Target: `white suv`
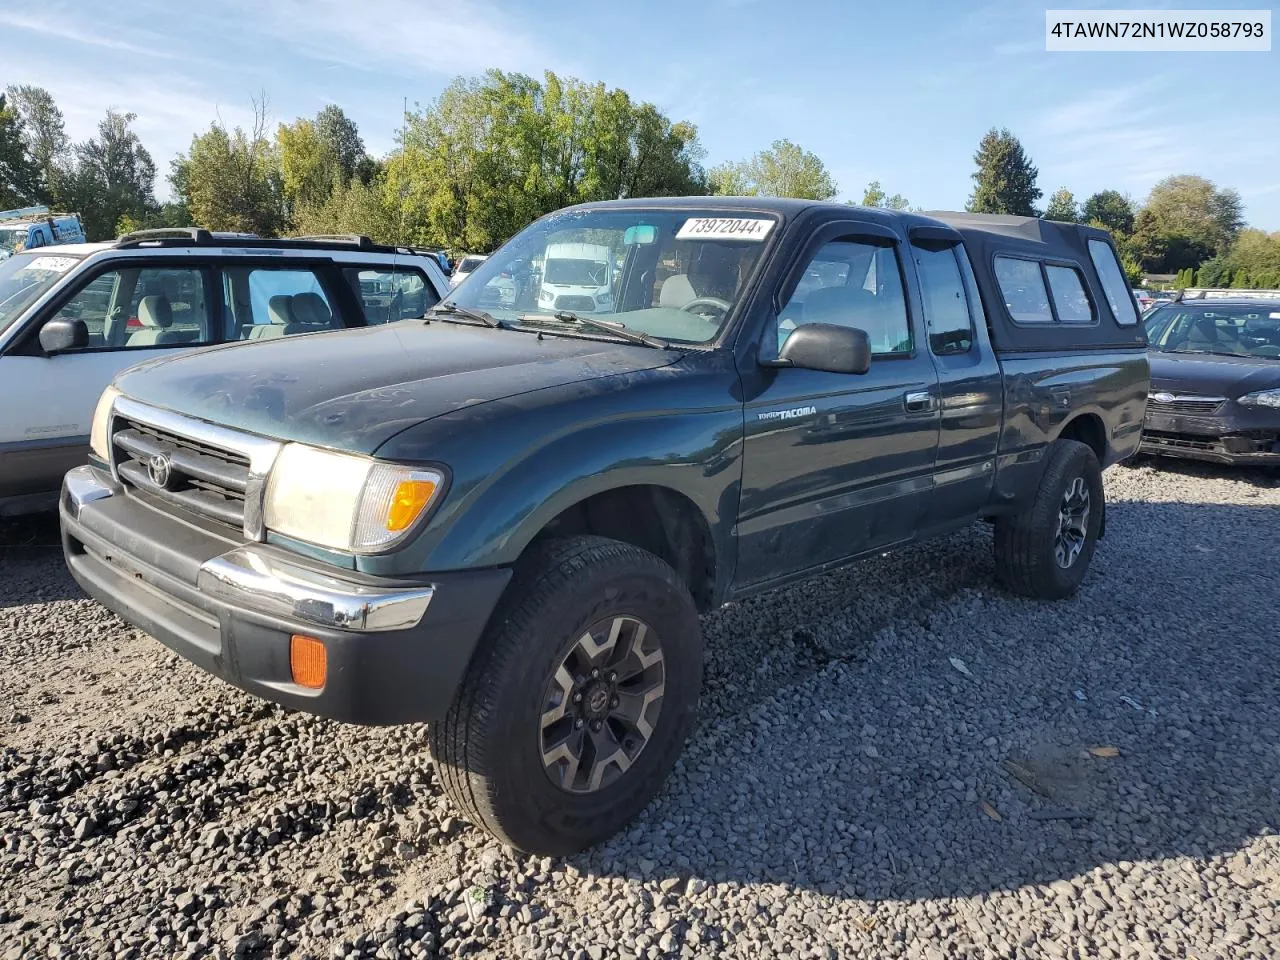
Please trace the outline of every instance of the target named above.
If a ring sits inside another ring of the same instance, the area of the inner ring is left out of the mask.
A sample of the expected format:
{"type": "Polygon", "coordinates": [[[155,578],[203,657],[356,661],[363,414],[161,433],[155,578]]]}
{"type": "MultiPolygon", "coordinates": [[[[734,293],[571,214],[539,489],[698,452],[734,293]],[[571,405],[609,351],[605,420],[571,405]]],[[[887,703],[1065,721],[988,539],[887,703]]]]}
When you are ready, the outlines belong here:
{"type": "Polygon", "coordinates": [[[366,236],[319,237],[271,240],[192,229],[141,231],[107,243],[71,244],[20,252],[0,262],[0,517],[54,507],[64,472],[86,461],[90,422],[97,399],[118,372],[143,360],[201,346],[260,340],[420,317],[450,291],[448,281],[430,252],[375,245],[366,236]]]}

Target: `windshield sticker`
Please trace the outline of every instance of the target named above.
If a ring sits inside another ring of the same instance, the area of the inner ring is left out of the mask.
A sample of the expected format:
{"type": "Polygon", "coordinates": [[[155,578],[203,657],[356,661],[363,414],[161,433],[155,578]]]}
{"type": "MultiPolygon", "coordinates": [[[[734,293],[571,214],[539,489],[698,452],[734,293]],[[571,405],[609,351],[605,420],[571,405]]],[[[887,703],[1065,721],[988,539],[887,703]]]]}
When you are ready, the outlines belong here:
{"type": "Polygon", "coordinates": [[[42,256],[34,258],[30,263],[23,266],[22,270],[39,270],[59,273],[66,272],[78,262],[77,258],[53,256],[42,256]]]}
{"type": "Polygon", "coordinates": [[[681,227],[676,235],[676,240],[745,240],[759,242],[765,239],[774,225],[774,220],[754,218],[689,218],[681,227]]]}

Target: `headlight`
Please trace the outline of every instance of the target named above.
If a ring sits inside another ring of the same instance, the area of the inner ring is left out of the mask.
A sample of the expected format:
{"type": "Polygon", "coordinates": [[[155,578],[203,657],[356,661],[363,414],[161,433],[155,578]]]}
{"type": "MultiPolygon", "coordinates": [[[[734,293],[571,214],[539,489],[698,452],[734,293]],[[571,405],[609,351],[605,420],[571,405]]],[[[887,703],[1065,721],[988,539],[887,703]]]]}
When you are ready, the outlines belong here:
{"type": "Polygon", "coordinates": [[[444,475],[437,470],[394,464],[353,455],[337,453],[291,442],[282,449],[272,469],[264,505],[264,525],[271,531],[319,546],[358,553],[379,552],[405,537],[436,501],[444,486],[444,475]]]}
{"type": "Polygon", "coordinates": [[[120,395],[120,391],[112,386],[108,386],[102,393],[96,406],[91,425],[90,438],[90,450],[99,459],[105,463],[110,463],[109,423],[112,409],[115,399],[120,395]]]}
{"type": "Polygon", "coordinates": [[[603,305],[612,303],[612,293],[607,291],[594,296],[597,303],[603,305]]]}
{"type": "Polygon", "coordinates": [[[553,292],[544,289],[539,292],[539,300],[542,302],[554,302],[555,296],[553,292]]]}
{"type": "Polygon", "coordinates": [[[1280,389],[1271,389],[1248,394],[1239,398],[1237,402],[1244,406],[1253,407],[1280,408],[1280,389]]]}

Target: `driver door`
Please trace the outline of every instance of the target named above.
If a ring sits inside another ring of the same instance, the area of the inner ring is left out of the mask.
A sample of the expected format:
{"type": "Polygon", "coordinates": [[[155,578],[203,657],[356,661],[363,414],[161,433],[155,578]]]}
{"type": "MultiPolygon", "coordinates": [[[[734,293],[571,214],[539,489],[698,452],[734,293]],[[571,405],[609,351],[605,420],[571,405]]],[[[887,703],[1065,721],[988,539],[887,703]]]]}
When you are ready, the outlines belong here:
{"type": "Polygon", "coordinates": [[[911,539],[922,521],[939,441],[939,410],[936,372],[926,349],[919,310],[909,310],[901,248],[895,235],[875,224],[827,226],[813,240],[799,270],[791,273],[774,299],[782,305],[766,326],[760,348],[763,359],[772,359],[793,328],[812,322],[842,324],[867,331],[873,358],[865,374],[836,373],[796,368],[761,368],[743,373],[744,384],[758,384],[746,398],[743,481],[739,516],[737,581],[744,586],[765,584],[911,539]]]}

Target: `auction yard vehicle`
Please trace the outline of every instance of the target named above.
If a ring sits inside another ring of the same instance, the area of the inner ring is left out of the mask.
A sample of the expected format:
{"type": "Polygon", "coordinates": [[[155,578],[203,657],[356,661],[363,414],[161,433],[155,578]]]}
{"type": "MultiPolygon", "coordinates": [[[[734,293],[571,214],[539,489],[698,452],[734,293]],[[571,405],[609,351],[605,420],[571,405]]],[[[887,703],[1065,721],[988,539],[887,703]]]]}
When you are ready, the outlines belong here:
{"type": "Polygon", "coordinates": [[[66,470],[87,460],[90,418],[97,398],[118,372],[135,363],[204,345],[269,338],[419,317],[448,291],[447,283],[434,258],[406,249],[376,246],[364,237],[338,237],[274,240],[196,230],[141,231],[107,243],[62,245],[52,250],[22,251],[0,262],[0,466],[0,516],[53,508],[66,470]]]}
{"type": "Polygon", "coordinates": [[[474,271],[487,259],[487,255],[467,255],[459,258],[450,277],[450,286],[456,286],[474,271]]]}
{"type": "Polygon", "coordinates": [[[1149,381],[1145,334],[1107,233],[1029,218],[910,214],[788,199],[718,197],[612,201],[569,208],[539,219],[506,244],[422,321],[160,360],[118,376],[93,416],[91,463],[68,472],[60,505],[66,562],[90,595],[211,673],[273,702],[344,721],[379,725],[426,721],[441,783],[473,822],[522,850],[561,855],[609,837],[647,804],[672,767],[695,720],[703,665],[699,611],[986,518],[993,522],[997,571],[1013,592],[1045,599],[1069,596],[1083,580],[1105,524],[1101,469],[1137,451],[1149,381]],[[550,250],[583,243],[625,252],[610,312],[545,311],[532,284],[511,304],[485,311],[486,290],[519,263],[546,262],[550,250]]]}
{"type": "Polygon", "coordinates": [[[87,238],[79,214],[53,214],[43,205],[0,212],[0,261],[19,251],[35,249],[47,246],[85,242],[87,238]]]}
{"type": "Polygon", "coordinates": [[[601,244],[578,243],[551,244],[546,248],[538,304],[543,309],[593,312],[599,310],[612,311],[612,260],[610,248],[601,244]]]}
{"type": "Polygon", "coordinates": [[[1141,452],[1230,464],[1280,465],[1280,291],[1191,289],[1184,291],[1176,301],[1156,308],[1144,317],[1151,353],[1151,385],[1141,452]]]}

